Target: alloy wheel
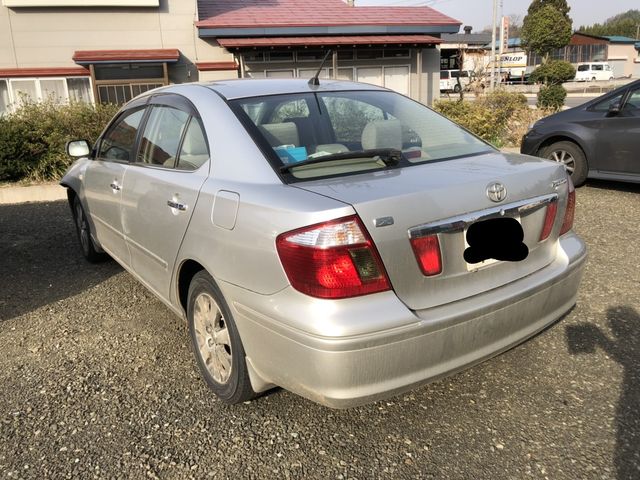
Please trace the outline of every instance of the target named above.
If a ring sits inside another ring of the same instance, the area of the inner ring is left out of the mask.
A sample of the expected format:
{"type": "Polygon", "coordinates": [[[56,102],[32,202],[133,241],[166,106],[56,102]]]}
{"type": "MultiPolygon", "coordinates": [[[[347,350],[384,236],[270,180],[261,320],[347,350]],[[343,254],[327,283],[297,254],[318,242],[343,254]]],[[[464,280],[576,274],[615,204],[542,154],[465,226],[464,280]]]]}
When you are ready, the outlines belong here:
{"type": "Polygon", "coordinates": [[[552,152],[549,158],[550,159],[563,164],[568,172],[571,174],[575,171],[575,160],[573,156],[568,152],[564,150],[557,150],[552,152]]]}
{"type": "Polygon", "coordinates": [[[194,305],[194,324],[199,353],[207,369],[217,383],[223,384],[227,383],[231,375],[232,365],[232,357],[231,342],[226,322],[220,308],[211,295],[205,292],[198,295],[194,305]]]}

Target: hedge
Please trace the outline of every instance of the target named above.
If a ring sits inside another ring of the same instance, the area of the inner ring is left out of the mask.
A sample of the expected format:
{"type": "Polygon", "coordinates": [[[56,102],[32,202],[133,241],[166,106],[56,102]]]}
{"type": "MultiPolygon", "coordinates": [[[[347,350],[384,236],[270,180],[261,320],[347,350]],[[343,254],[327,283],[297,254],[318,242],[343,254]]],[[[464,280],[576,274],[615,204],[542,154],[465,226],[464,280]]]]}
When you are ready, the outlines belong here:
{"type": "Polygon", "coordinates": [[[444,100],[435,102],[434,109],[466,128],[478,136],[498,147],[511,145],[520,141],[514,139],[513,128],[520,125],[518,119],[532,116],[525,95],[497,90],[472,102],[459,100],[455,101],[448,101],[444,100]]]}
{"type": "Polygon", "coordinates": [[[95,142],[107,123],[120,108],[116,105],[92,105],[80,103],[65,105],[58,105],[52,102],[28,103],[13,113],[0,117],[0,182],[29,181],[43,181],[59,179],[71,162],[65,151],[66,141],[73,139],[85,139],[91,143],[95,142]]]}

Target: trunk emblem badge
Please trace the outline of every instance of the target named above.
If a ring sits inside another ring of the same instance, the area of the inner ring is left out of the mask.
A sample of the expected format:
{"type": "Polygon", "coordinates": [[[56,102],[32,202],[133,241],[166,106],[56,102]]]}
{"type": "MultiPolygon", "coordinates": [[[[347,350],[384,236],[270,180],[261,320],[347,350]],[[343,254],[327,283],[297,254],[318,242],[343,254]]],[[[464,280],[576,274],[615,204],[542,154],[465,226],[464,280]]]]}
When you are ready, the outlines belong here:
{"type": "Polygon", "coordinates": [[[507,195],[507,191],[505,186],[499,182],[495,182],[488,185],[486,191],[488,198],[492,201],[497,203],[502,201],[506,199],[507,195]]]}
{"type": "Polygon", "coordinates": [[[390,226],[394,224],[394,220],[392,216],[389,216],[385,217],[381,217],[374,219],[374,224],[376,228],[390,226]]]}

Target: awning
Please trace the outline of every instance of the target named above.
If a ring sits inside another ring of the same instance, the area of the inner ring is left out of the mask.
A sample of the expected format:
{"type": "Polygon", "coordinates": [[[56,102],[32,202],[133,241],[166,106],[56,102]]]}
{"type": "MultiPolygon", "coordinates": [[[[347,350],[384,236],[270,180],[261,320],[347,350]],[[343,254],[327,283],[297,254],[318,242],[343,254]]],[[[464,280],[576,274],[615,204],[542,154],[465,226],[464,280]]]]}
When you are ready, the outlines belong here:
{"type": "Polygon", "coordinates": [[[139,49],[135,50],[91,50],[75,51],[72,58],[76,63],[81,65],[101,63],[135,63],[158,62],[165,62],[170,63],[178,61],[180,54],[179,49],[148,49],[144,50],[139,49]]]}
{"type": "Polygon", "coordinates": [[[196,67],[198,71],[224,71],[237,70],[238,64],[233,61],[228,62],[196,62],[196,67]]]}
{"type": "Polygon", "coordinates": [[[55,77],[84,76],[89,76],[90,74],[89,70],[81,67],[55,67],[53,68],[14,68],[0,69],[0,78],[15,77],[55,77]]]}
{"type": "Polygon", "coordinates": [[[325,46],[345,46],[368,45],[433,45],[442,43],[442,39],[426,35],[363,35],[359,36],[322,36],[300,37],[263,37],[241,38],[219,38],[217,43],[226,48],[252,48],[312,46],[320,47],[325,46]]]}

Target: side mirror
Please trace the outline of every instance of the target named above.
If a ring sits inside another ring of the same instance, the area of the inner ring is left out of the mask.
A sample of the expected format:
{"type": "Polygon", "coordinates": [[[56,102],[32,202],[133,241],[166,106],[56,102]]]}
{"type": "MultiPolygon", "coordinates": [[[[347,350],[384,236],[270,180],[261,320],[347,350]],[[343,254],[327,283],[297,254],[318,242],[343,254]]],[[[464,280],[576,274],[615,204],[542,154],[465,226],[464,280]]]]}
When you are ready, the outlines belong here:
{"type": "Polygon", "coordinates": [[[621,104],[617,102],[609,105],[608,114],[612,116],[617,115],[621,112],[621,104]]]}
{"type": "Polygon", "coordinates": [[[86,140],[75,140],[67,142],[66,147],[66,151],[68,155],[74,158],[78,158],[85,157],[89,155],[91,151],[89,144],[86,140]]]}

